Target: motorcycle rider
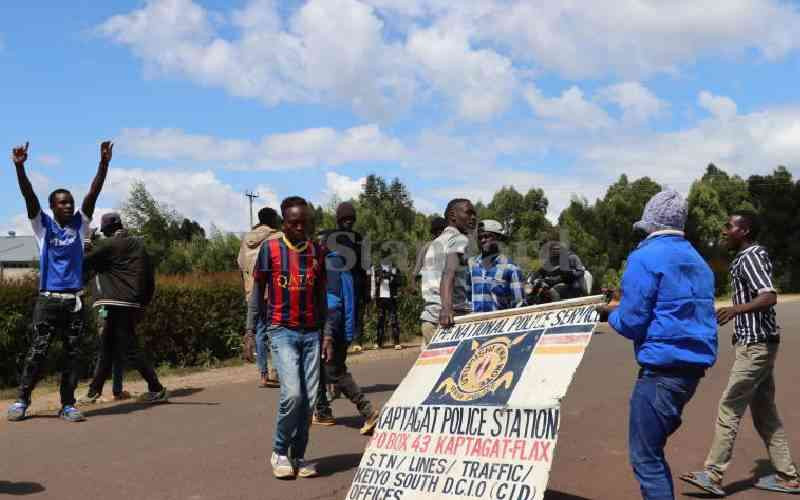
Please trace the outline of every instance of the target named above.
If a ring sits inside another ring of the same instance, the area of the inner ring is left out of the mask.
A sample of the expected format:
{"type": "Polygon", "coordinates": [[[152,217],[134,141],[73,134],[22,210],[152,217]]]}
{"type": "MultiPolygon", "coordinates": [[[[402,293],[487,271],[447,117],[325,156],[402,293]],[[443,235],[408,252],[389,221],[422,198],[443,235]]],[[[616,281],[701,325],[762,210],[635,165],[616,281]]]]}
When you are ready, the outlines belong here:
{"type": "Polygon", "coordinates": [[[587,282],[588,272],[577,255],[568,249],[562,253],[561,242],[553,241],[544,245],[540,253],[542,265],[540,269],[530,274],[527,279],[525,289],[529,304],[552,302],[585,296],[589,293],[589,286],[587,282]]]}

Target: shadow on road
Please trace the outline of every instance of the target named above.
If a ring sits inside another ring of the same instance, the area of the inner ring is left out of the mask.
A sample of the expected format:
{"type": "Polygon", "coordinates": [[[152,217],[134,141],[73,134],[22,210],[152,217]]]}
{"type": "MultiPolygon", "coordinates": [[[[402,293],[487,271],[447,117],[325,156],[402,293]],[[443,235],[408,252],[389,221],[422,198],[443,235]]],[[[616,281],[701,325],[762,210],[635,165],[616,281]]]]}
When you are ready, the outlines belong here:
{"type": "Polygon", "coordinates": [[[362,393],[367,394],[373,393],[394,391],[397,387],[397,384],[376,384],[374,385],[365,387],[361,387],[362,393]]]}
{"type": "MultiPolygon", "coordinates": [[[[728,495],[752,489],[754,484],[760,477],[774,473],[774,470],[769,460],[765,459],[758,459],[751,471],[751,477],[723,485],[723,489],[728,495]]],[[[710,494],[696,491],[686,492],[683,495],[690,497],[703,499],[708,498],[718,498],[710,494]]]]}
{"type": "Polygon", "coordinates": [[[336,417],[336,426],[344,426],[350,428],[356,429],[360,429],[364,422],[364,418],[360,416],[349,416],[345,417],[336,417]]]}
{"type": "Polygon", "coordinates": [[[326,477],[341,472],[348,471],[357,467],[361,460],[362,454],[343,454],[320,458],[316,463],[320,477],[326,477]]]}
{"type": "Polygon", "coordinates": [[[544,500],[590,500],[588,498],[558,491],[552,490],[547,490],[544,496],[544,500]]]}
{"type": "Polygon", "coordinates": [[[18,496],[38,493],[45,491],[45,487],[39,483],[33,482],[9,482],[0,480],[0,494],[13,495],[18,495],[18,496]]]}
{"type": "Polygon", "coordinates": [[[183,405],[217,406],[219,402],[201,402],[197,401],[185,402],[174,401],[173,399],[190,396],[203,390],[203,388],[184,388],[169,391],[169,397],[170,401],[167,403],[147,403],[136,401],[132,401],[115,405],[87,410],[83,412],[87,417],[109,415],[122,415],[145,410],[164,404],[183,405]]]}

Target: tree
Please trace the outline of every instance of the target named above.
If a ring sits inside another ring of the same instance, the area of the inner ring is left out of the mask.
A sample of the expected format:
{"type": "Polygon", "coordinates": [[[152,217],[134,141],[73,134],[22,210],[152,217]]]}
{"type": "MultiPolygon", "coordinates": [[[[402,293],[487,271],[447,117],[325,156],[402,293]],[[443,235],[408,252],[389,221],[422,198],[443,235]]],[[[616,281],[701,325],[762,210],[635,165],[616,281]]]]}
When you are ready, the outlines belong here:
{"type": "Polygon", "coordinates": [[[779,166],[770,176],[752,176],[747,180],[748,191],[759,214],[762,224],[759,242],[766,246],[774,262],[776,283],[784,290],[800,290],[800,215],[800,181],[794,182],[791,174],[785,166],[779,166]]]}
{"type": "Polygon", "coordinates": [[[170,207],[157,201],[147,190],[143,183],[135,182],[132,186],[128,197],[124,203],[121,210],[126,226],[133,234],[143,238],[145,246],[152,259],[154,266],[162,272],[174,274],[192,271],[196,259],[187,245],[194,241],[198,242],[196,246],[202,247],[205,240],[205,230],[195,221],[184,218],[170,207]],[[184,243],[182,247],[177,243],[184,243]]]}
{"type": "Polygon", "coordinates": [[[713,164],[709,164],[703,177],[693,183],[688,197],[689,211],[686,227],[686,237],[707,261],[714,272],[717,294],[724,294],[729,287],[727,250],[720,243],[721,231],[730,213],[738,209],[752,209],[746,182],[737,176],[730,176],[713,164]]]}
{"type": "Polygon", "coordinates": [[[133,182],[128,198],[124,203],[121,211],[127,228],[134,234],[143,238],[146,248],[152,259],[155,266],[159,265],[166,257],[173,239],[170,230],[170,224],[175,223],[177,216],[173,211],[157,202],[147,190],[144,184],[140,182],[133,182]]]}
{"type": "MultiPolygon", "coordinates": [[[[609,187],[603,199],[598,199],[594,205],[589,205],[585,200],[575,199],[559,218],[559,229],[565,230],[569,238],[570,247],[583,261],[595,278],[614,276],[622,269],[623,263],[641,239],[633,229],[633,224],[640,219],[646,202],[655,194],[661,191],[661,186],[645,176],[631,183],[625,175],[621,175],[617,182],[609,187]]],[[[608,284],[597,283],[598,288],[608,284]]]]}
{"type": "Polygon", "coordinates": [[[184,218],[180,224],[174,229],[177,234],[177,239],[182,241],[189,242],[197,238],[204,239],[206,235],[204,230],[200,224],[195,221],[184,218]]]}

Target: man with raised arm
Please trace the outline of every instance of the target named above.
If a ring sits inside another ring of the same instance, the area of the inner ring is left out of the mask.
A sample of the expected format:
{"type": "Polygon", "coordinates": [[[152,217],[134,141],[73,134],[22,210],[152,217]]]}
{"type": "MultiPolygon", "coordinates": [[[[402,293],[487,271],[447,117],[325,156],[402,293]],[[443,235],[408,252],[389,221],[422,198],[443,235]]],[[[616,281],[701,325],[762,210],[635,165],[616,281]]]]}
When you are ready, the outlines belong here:
{"type": "Polygon", "coordinates": [[[15,165],[19,186],[26,203],[27,213],[40,246],[40,280],[39,293],[33,313],[33,333],[30,347],[25,360],[20,383],[17,401],[8,408],[7,417],[10,422],[24,419],[31,401],[31,395],[40,376],[50,344],[56,338],[62,339],[65,357],[60,387],[61,409],[59,414],[62,419],[72,422],[84,421],[85,417],[74,407],[75,401],[74,393],[78,380],[78,356],[83,325],[82,304],[84,241],[90,234],[89,228],[97,200],[105,180],[112,155],[113,144],[107,140],[101,144],[98,171],[84,200],[80,210],[76,212],[73,195],[67,189],[57,189],[50,194],[48,201],[53,213],[52,217],[41,210],[41,206],[25,171],[25,162],[28,157],[28,143],[12,150],[12,160],[15,165]]]}

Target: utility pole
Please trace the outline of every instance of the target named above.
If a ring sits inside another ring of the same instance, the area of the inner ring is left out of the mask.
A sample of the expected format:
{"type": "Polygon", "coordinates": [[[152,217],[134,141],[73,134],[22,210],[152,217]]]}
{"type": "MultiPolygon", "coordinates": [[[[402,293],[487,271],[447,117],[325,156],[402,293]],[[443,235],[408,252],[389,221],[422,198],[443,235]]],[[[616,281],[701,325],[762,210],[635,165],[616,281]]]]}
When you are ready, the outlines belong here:
{"type": "Polygon", "coordinates": [[[253,200],[260,197],[258,193],[248,192],[246,192],[245,195],[249,199],[250,221],[250,226],[248,227],[252,228],[253,226],[253,200]]]}

